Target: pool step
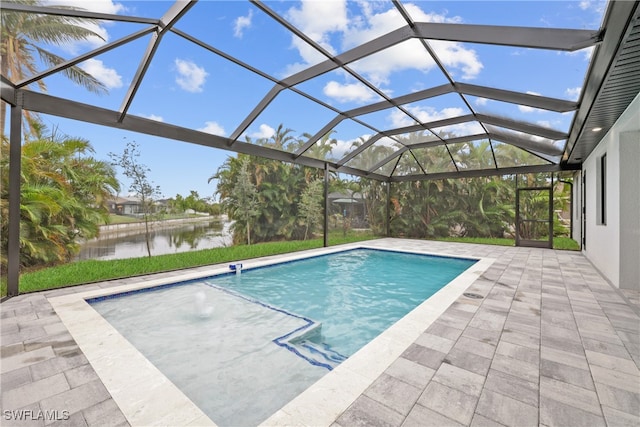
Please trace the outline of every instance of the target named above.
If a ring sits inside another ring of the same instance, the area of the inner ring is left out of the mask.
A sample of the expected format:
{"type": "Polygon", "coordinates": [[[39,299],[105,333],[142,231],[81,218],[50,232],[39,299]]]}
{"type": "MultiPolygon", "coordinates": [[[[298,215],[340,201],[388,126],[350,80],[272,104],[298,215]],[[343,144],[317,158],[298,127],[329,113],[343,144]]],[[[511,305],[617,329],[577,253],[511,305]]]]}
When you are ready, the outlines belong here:
{"type": "Polygon", "coordinates": [[[322,341],[322,324],[309,318],[282,309],[241,294],[235,291],[221,287],[211,282],[205,281],[204,284],[232,295],[262,306],[269,309],[300,319],[307,323],[286,334],[273,339],[274,343],[279,346],[285,348],[313,365],[322,367],[331,370],[347,358],[331,348],[330,346],[322,341]]]}
{"type": "Polygon", "coordinates": [[[294,343],[299,352],[303,354],[306,359],[316,362],[315,364],[321,365],[326,365],[330,370],[334,368],[342,362],[347,359],[347,357],[334,350],[327,344],[323,342],[319,343],[308,340],[301,340],[294,343]]]}

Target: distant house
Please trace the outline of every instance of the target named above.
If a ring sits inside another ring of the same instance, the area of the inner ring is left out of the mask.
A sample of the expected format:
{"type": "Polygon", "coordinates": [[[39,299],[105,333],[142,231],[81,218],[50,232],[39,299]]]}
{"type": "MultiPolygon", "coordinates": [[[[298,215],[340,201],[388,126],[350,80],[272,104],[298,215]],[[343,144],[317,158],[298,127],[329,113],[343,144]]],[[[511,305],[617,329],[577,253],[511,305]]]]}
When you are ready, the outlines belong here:
{"type": "Polygon", "coordinates": [[[118,215],[133,216],[137,216],[143,213],[142,203],[138,197],[121,197],[117,196],[108,201],[109,211],[114,214],[118,215]]]}
{"type": "MultiPolygon", "coordinates": [[[[134,196],[122,197],[117,196],[109,200],[108,203],[110,213],[127,216],[141,216],[144,212],[141,200],[140,198],[134,196]]],[[[169,199],[160,199],[162,200],[153,201],[153,211],[158,212],[167,211],[169,204],[169,199]]]]}
{"type": "Polygon", "coordinates": [[[156,211],[159,212],[166,212],[170,210],[170,205],[171,199],[160,199],[155,201],[154,202],[154,206],[156,211]]]}

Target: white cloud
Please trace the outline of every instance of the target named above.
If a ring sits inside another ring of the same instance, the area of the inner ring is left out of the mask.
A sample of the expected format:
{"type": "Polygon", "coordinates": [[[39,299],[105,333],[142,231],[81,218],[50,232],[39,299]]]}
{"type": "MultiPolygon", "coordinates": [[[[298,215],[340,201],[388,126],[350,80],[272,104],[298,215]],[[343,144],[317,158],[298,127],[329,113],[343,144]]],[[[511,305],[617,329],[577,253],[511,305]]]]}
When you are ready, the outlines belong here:
{"type": "MultiPolygon", "coordinates": [[[[287,11],[287,16],[295,26],[299,28],[309,37],[319,44],[324,48],[333,53],[334,50],[330,43],[329,37],[331,33],[345,31],[349,23],[347,15],[347,4],[346,0],[325,0],[321,1],[304,1],[300,4],[300,8],[293,7],[287,11]]],[[[299,50],[304,60],[306,60],[305,53],[309,54],[310,52],[300,48],[307,43],[300,41],[300,45],[295,37],[294,44],[299,50]]]]}
{"type": "Polygon", "coordinates": [[[329,81],[323,89],[323,94],[340,102],[347,102],[354,101],[361,102],[368,101],[374,98],[373,92],[364,85],[360,83],[342,84],[335,81],[329,81]]]}
{"type": "Polygon", "coordinates": [[[163,117],[158,115],[152,114],[147,114],[149,115],[143,114],[139,114],[139,116],[145,118],[156,121],[160,122],[164,122],[164,121],[163,117]]]}
{"type": "Polygon", "coordinates": [[[378,53],[362,59],[351,64],[351,68],[371,80],[373,84],[378,86],[390,84],[390,77],[393,73],[411,69],[416,69],[426,73],[435,66],[434,62],[428,55],[418,40],[413,39],[398,45],[394,46],[378,53]]]}
{"type": "MultiPolygon", "coordinates": [[[[322,1],[304,2],[300,8],[290,8],[288,15],[292,22],[329,52],[345,51],[394,30],[405,26],[406,22],[395,7],[380,3],[358,2],[362,12],[361,16],[347,15],[345,0],[338,1],[322,1]]],[[[379,86],[388,84],[392,74],[412,69],[427,73],[436,65],[418,40],[413,39],[350,64],[353,69],[379,86]]],[[[459,72],[463,79],[474,79],[481,71],[483,66],[475,51],[455,42],[433,41],[432,45],[445,65],[449,66],[453,73],[459,72]]],[[[325,57],[299,40],[293,39],[292,44],[298,51],[302,61],[289,65],[286,70],[287,75],[307,67],[325,59],[325,57]]],[[[444,14],[428,13],[415,3],[408,3],[404,7],[416,22],[461,22],[460,17],[449,17],[444,14]]]]}
{"type": "MultiPolygon", "coordinates": [[[[379,13],[371,13],[365,16],[362,21],[356,21],[357,25],[352,25],[348,28],[342,41],[343,49],[346,50],[402,27],[406,25],[406,22],[395,7],[390,7],[386,10],[379,13]]],[[[405,5],[406,10],[416,22],[453,23],[461,22],[459,17],[453,17],[449,18],[442,14],[430,13],[426,13],[416,4],[409,3],[405,5]]]]}
{"type": "MultiPolygon", "coordinates": [[[[518,109],[522,112],[526,113],[537,112],[542,112],[543,110],[523,105],[518,105],[518,109]]],[[[535,95],[539,96],[542,94],[535,92],[531,91],[527,91],[526,93],[531,95],[535,95]]]]}
{"type": "MultiPolygon", "coordinates": [[[[353,143],[359,142],[358,147],[362,141],[367,141],[373,136],[370,134],[363,134],[356,138],[345,140],[338,139],[336,145],[333,146],[330,157],[339,160],[343,158],[347,154],[355,150],[353,143]]],[[[388,146],[398,149],[399,144],[389,137],[383,137],[376,141],[371,147],[376,146],[388,146]]],[[[356,162],[358,160],[352,160],[356,162]]]]}
{"type": "Polygon", "coordinates": [[[226,136],[225,130],[224,129],[221,125],[214,121],[206,121],[204,127],[197,129],[200,131],[216,135],[222,136],[226,136]]]}
{"type": "Polygon", "coordinates": [[[502,129],[501,131],[504,133],[510,134],[518,137],[528,141],[532,141],[540,143],[547,145],[553,145],[554,141],[550,139],[541,136],[510,129],[502,129]]]}
{"type": "Polygon", "coordinates": [[[259,127],[259,131],[249,134],[250,137],[255,139],[268,138],[272,137],[275,133],[275,129],[270,126],[266,124],[261,124],[259,127]]]}
{"type": "Polygon", "coordinates": [[[248,16],[241,16],[237,18],[234,23],[234,36],[237,38],[242,38],[244,29],[251,27],[253,14],[253,10],[249,10],[248,16]]]}
{"type": "Polygon", "coordinates": [[[570,56],[577,56],[582,55],[584,60],[588,62],[589,61],[590,61],[594,51],[594,46],[590,46],[576,51],[564,52],[559,52],[559,54],[564,54],[570,56]]]}
{"type": "MultiPolygon", "coordinates": [[[[479,122],[472,121],[462,123],[448,126],[442,128],[438,128],[445,131],[454,136],[463,136],[480,134],[484,134],[485,130],[479,122]]],[[[436,134],[438,131],[436,129],[436,134]]]]}
{"type": "Polygon", "coordinates": [[[353,150],[352,145],[356,140],[351,140],[347,141],[343,140],[337,140],[337,144],[332,147],[331,153],[331,157],[339,160],[345,156],[349,152],[353,150]]]}
{"type": "MultiPolygon", "coordinates": [[[[449,118],[457,117],[465,115],[465,111],[461,108],[453,107],[437,110],[431,107],[414,107],[406,109],[423,123],[428,123],[449,118]]],[[[468,135],[484,133],[482,126],[477,121],[470,121],[452,125],[446,127],[446,131],[458,135],[468,135]]],[[[393,127],[399,127],[410,126],[415,124],[411,119],[399,110],[395,110],[390,116],[393,127]]]]}
{"type": "Polygon", "coordinates": [[[565,93],[571,100],[576,101],[579,99],[581,93],[582,87],[577,87],[573,88],[566,88],[565,93]]]}
{"type": "Polygon", "coordinates": [[[176,78],[176,83],[183,89],[189,92],[195,93],[203,91],[203,86],[206,80],[208,74],[204,68],[200,67],[191,61],[176,58],[175,61],[176,70],[178,74],[176,78]]]}
{"type": "Polygon", "coordinates": [[[475,99],[474,103],[479,106],[483,106],[487,104],[488,100],[489,99],[485,98],[480,97],[475,99]]]}
{"type": "MultiPolygon", "coordinates": [[[[346,0],[324,0],[322,1],[309,1],[301,2],[300,8],[293,7],[287,11],[286,16],[293,24],[330,53],[336,53],[330,42],[330,34],[344,32],[349,24],[347,13],[346,0]]],[[[326,59],[324,55],[295,35],[292,39],[292,47],[298,51],[302,61],[286,65],[283,73],[286,77],[326,59]]]]}
{"type": "MultiPolygon", "coordinates": [[[[459,108],[445,108],[439,111],[431,107],[407,107],[406,109],[423,123],[427,123],[448,118],[464,115],[463,109],[459,108]]],[[[389,118],[393,127],[403,127],[415,124],[411,118],[399,110],[394,109],[389,118]]]]}
{"type": "Polygon", "coordinates": [[[102,61],[91,58],[81,63],[79,67],[94,77],[109,89],[119,88],[123,86],[122,78],[115,69],[106,67],[102,61]]]}
{"type": "Polygon", "coordinates": [[[60,5],[70,6],[94,12],[113,14],[117,14],[126,10],[125,6],[123,4],[115,2],[111,0],[89,0],[91,1],[83,0],[43,0],[42,3],[47,6],[60,5]]]}
{"type": "Polygon", "coordinates": [[[444,65],[453,69],[451,74],[454,74],[456,69],[462,71],[462,79],[469,80],[473,79],[479,75],[484,66],[473,49],[469,49],[457,42],[433,41],[432,46],[438,57],[442,61],[444,65]]]}
{"type": "Polygon", "coordinates": [[[380,145],[394,148],[398,148],[401,146],[393,139],[388,137],[384,137],[374,143],[374,145],[380,145]]]}
{"type": "MultiPolygon", "coordinates": [[[[426,73],[436,65],[418,40],[413,39],[355,62],[352,66],[355,70],[372,79],[373,84],[387,84],[391,74],[410,69],[416,69],[426,73]]],[[[344,40],[345,50],[406,25],[404,19],[394,7],[387,11],[369,16],[365,27],[350,28],[345,34],[344,40]]],[[[474,50],[463,47],[460,43],[440,41],[432,41],[431,45],[442,62],[454,70],[462,70],[464,79],[471,79],[477,76],[483,67],[474,50]]],[[[428,22],[443,23],[460,22],[460,17],[450,17],[440,14],[424,12],[420,7],[414,4],[406,4],[406,10],[416,22],[428,22]]]]}
{"type": "Polygon", "coordinates": [[[286,65],[284,70],[281,76],[286,77],[293,75],[307,68],[311,65],[317,64],[326,58],[318,52],[313,49],[307,45],[303,48],[308,51],[314,51],[310,52],[309,56],[315,56],[315,60],[308,59],[308,62],[297,62],[286,65]]]}

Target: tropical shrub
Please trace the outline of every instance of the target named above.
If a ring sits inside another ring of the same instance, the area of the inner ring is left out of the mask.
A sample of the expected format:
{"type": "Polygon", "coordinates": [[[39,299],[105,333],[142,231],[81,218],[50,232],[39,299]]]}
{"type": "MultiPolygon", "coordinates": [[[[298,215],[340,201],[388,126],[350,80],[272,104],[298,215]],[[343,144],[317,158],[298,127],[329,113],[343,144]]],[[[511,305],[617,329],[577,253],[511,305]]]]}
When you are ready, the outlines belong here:
{"type": "MultiPolygon", "coordinates": [[[[48,136],[43,135],[46,130],[39,125],[34,133],[35,137],[26,141],[22,146],[20,202],[20,263],[24,266],[62,262],[70,260],[79,250],[79,240],[97,237],[100,225],[108,220],[107,198],[119,188],[115,172],[109,164],[91,157],[94,149],[86,139],[58,135],[54,132],[48,136]]],[[[3,155],[0,161],[1,197],[0,204],[2,257],[1,262],[5,267],[8,242],[8,215],[9,165],[8,156],[3,155]]],[[[9,143],[4,135],[2,141],[2,153],[9,153],[9,143]]]]}

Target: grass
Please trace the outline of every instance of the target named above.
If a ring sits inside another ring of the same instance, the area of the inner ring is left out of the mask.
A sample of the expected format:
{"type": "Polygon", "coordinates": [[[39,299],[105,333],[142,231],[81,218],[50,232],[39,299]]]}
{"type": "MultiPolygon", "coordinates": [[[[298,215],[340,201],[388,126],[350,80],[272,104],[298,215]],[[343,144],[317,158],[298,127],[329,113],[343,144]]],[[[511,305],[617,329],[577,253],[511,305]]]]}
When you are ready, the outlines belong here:
{"type": "Polygon", "coordinates": [[[579,243],[572,239],[567,237],[554,237],[553,244],[554,249],[565,250],[572,250],[579,251],[580,247],[579,243]]]}
{"type": "Polygon", "coordinates": [[[443,237],[434,239],[434,240],[451,242],[468,243],[483,244],[505,246],[515,246],[515,240],[506,238],[490,238],[468,237],[443,237]]]}
{"type": "MultiPolygon", "coordinates": [[[[483,238],[461,237],[449,237],[445,238],[439,238],[435,240],[443,241],[467,243],[484,244],[506,246],[515,246],[515,240],[508,238],[483,238]]],[[[566,237],[554,237],[553,242],[553,248],[561,250],[580,250],[579,244],[573,239],[566,237]]]]}
{"type": "Polygon", "coordinates": [[[110,214],[109,219],[107,223],[109,225],[116,224],[129,223],[133,223],[138,222],[141,220],[140,219],[133,217],[125,216],[121,215],[110,214]]]}
{"type": "MultiPolygon", "coordinates": [[[[129,223],[143,223],[144,219],[140,217],[136,217],[121,215],[111,214],[110,213],[108,223],[104,225],[120,224],[129,223]]],[[[217,217],[211,217],[199,215],[191,214],[187,215],[185,214],[167,214],[162,216],[159,220],[183,219],[202,218],[207,218],[214,219],[217,217]]],[[[153,218],[153,221],[157,220],[157,218],[153,218]]]]}
{"type": "MultiPolygon", "coordinates": [[[[109,280],[221,263],[318,248],[323,247],[323,238],[303,241],[274,242],[226,247],[181,253],[138,258],[115,260],[85,260],[21,273],[19,288],[20,293],[24,293],[57,288],[73,285],[109,280]]],[[[329,244],[335,245],[360,241],[375,238],[371,233],[350,233],[344,236],[339,232],[329,234],[329,244]]],[[[0,291],[2,296],[7,296],[6,279],[0,283],[0,291]]]]}
{"type": "MultiPolygon", "coordinates": [[[[174,254],[160,255],[149,258],[145,257],[117,260],[86,260],[25,272],[20,277],[20,293],[24,293],[57,288],[74,285],[109,280],[188,268],[293,252],[323,247],[323,238],[301,241],[274,242],[226,247],[174,254]]],[[[370,233],[350,232],[345,236],[340,232],[332,232],[329,236],[330,246],[372,239],[376,237],[370,233]]],[[[469,243],[514,246],[514,240],[501,238],[442,238],[436,240],[469,243]]],[[[554,238],[554,249],[579,250],[579,244],[568,237],[554,238]]],[[[0,296],[7,296],[6,277],[0,281],[0,296]]]]}

